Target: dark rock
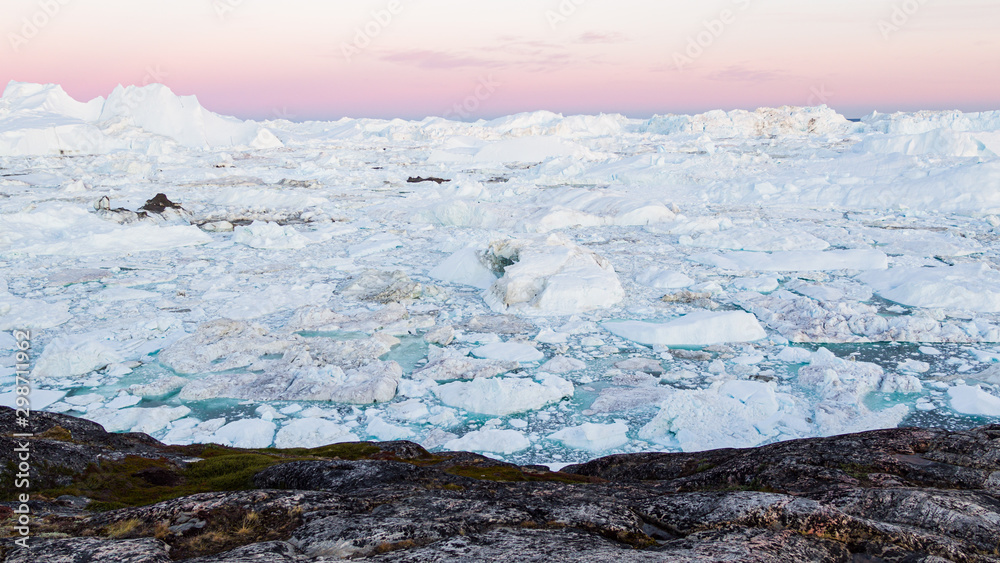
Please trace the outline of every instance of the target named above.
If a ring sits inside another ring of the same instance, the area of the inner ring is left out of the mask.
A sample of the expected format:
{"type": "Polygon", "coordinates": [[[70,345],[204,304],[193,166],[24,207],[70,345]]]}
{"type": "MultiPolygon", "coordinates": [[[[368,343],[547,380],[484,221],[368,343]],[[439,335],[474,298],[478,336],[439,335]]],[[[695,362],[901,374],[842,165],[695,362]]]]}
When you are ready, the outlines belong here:
{"type": "MultiPolygon", "coordinates": [[[[167,561],[165,545],[149,536],[163,537],[173,559],[200,563],[329,561],[345,558],[379,561],[641,562],[654,561],[846,562],[997,562],[1000,539],[1000,425],[962,432],[909,428],[788,442],[758,448],[675,454],[652,453],[609,456],[553,473],[538,467],[521,467],[462,452],[429,452],[410,442],[340,444],[312,450],[275,452],[272,465],[262,465],[242,487],[259,488],[194,494],[150,505],[88,514],[37,511],[39,532],[75,535],[70,539],[36,539],[31,551],[14,550],[10,539],[0,541],[5,561],[167,561]]],[[[67,416],[37,413],[37,426],[49,430],[31,443],[37,451],[62,452],[70,435],[75,456],[110,454],[99,447],[102,440],[142,455],[177,455],[177,451],[140,435],[114,435],[67,416]]],[[[156,471],[145,477],[167,483],[170,472],[156,471]]],[[[260,451],[224,455],[260,459],[260,451]]],[[[13,413],[0,410],[0,421],[13,413]]]]}
{"type": "MultiPolygon", "coordinates": [[[[179,463],[184,456],[170,451],[160,442],[143,433],[108,433],[98,424],[82,419],[59,414],[33,411],[29,420],[30,425],[26,430],[35,437],[24,439],[15,439],[9,434],[0,434],[0,451],[12,452],[19,443],[30,443],[33,474],[32,483],[39,488],[63,486],[72,482],[74,474],[82,473],[90,464],[103,460],[119,460],[131,455],[152,459],[165,459],[179,463]]],[[[0,492],[9,496],[12,492],[13,479],[8,475],[9,467],[0,463],[0,492]]],[[[8,407],[0,407],[0,428],[15,428],[15,411],[8,407]]]]}
{"type": "Polygon", "coordinates": [[[168,527],[168,531],[177,535],[182,535],[189,531],[201,529],[207,525],[207,522],[200,520],[195,520],[187,519],[185,522],[168,527]]]}
{"type": "Polygon", "coordinates": [[[299,562],[304,560],[299,554],[298,550],[289,543],[280,541],[263,542],[240,547],[227,552],[212,556],[187,559],[187,563],[286,563],[299,562]]]}
{"type": "Polygon", "coordinates": [[[112,540],[93,538],[47,539],[31,538],[28,548],[13,547],[4,560],[4,563],[134,563],[171,563],[166,544],[153,538],[145,538],[122,540],[112,540]]]}
{"type": "Polygon", "coordinates": [[[393,485],[419,484],[442,476],[441,472],[423,468],[402,462],[361,460],[357,461],[344,460],[342,461],[303,461],[287,463],[270,467],[257,474],[254,478],[254,484],[261,489],[282,489],[345,492],[356,491],[371,487],[383,487],[393,485]]]}
{"type": "Polygon", "coordinates": [[[798,494],[838,493],[846,489],[873,486],[872,475],[885,474],[897,477],[900,483],[914,487],[996,489],[1000,483],[994,475],[1000,468],[1000,424],[962,432],[909,428],[883,430],[819,439],[793,440],[750,449],[731,449],[679,454],[655,453],[610,456],[567,468],[562,471],[619,481],[666,480],[678,491],[733,487],[749,487],[798,494]]]}
{"type": "Polygon", "coordinates": [[[412,183],[433,182],[439,184],[449,182],[452,180],[433,177],[429,177],[425,178],[421,177],[409,177],[407,180],[408,183],[412,183]]]}
{"type": "Polygon", "coordinates": [[[161,193],[157,193],[152,199],[147,200],[145,204],[139,210],[154,213],[162,213],[167,209],[181,209],[181,206],[169,200],[165,194],[161,193]]]}
{"type": "Polygon", "coordinates": [[[70,495],[61,495],[55,499],[56,504],[76,509],[82,509],[91,503],[91,499],[85,497],[81,497],[70,495]]]}
{"type": "Polygon", "coordinates": [[[190,224],[191,214],[180,205],[169,200],[165,194],[159,192],[151,199],[147,200],[145,204],[136,211],[123,208],[111,208],[111,201],[106,195],[99,199],[94,205],[97,215],[104,219],[122,224],[129,224],[141,221],[152,221],[158,223],[171,223],[190,224]]]}

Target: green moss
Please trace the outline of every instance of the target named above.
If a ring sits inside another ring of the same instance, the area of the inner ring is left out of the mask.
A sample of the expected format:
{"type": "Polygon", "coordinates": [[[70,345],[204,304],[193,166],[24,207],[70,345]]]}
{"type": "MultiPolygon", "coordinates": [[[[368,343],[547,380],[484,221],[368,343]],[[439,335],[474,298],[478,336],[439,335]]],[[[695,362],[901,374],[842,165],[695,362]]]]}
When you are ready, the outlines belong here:
{"type": "Polygon", "coordinates": [[[849,464],[841,464],[840,469],[848,475],[856,479],[862,484],[870,483],[870,474],[878,472],[877,468],[854,463],[849,464]]]}
{"type": "Polygon", "coordinates": [[[701,473],[709,470],[717,466],[716,464],[707,461],[703,461],[695,468],[694,473],[701,473]]]}
{"type": "Polygon", "coordinates": [[[73,440],[71,432],[65,428],[59,425],[50,428],[37,436],[40,439],[48,439],[67,442],[72,442],[73,440]]]}
{"type": "Polygon", "coordinates": [[[91,510],[102,511],[132,506],[141,506],[202,492],[242,490],[252,488],[252,476],[261,470],[282,461],[280,457],[251,453],[247,454],[226,452],[226,455],[214,455],[180,469],[165,459],[149,459],[136,456],[128,456],[120,460],[106,460],[99,464],[91,464],[83,474],[70,485],[41,491],[43,496],[54,497],[65,494],[88,497],[94,500],[87,508],[91,510]],[[160,475],[170,476],[171,484],[159,485],[152,484],[143,476],[154,470],[160,475]]]}
{"type": "Polygon", "coordinates": [[[520,470],[515,468],[500,466],[479,467],[477,466],[456,466],[445,470],[448,474],[480,480],[507,482],[527,481],[528,480],[524,473],[520,470]]]}
{"type": "Polygon", "coordinates": [[[346,443],[334,444],[311,449],[299,448],[280,450],[271,450],[283,454],[299,456],[309,456],[323,458],[337,458],[347,460],[354,460],[369,459],[381,453],[381,449],[371,444],[370,443],[346,443]]]}
{"type": "Polygon", "coordinates": [[[252,488],[252,478],[257,472],[282,461],[274,456],[252,454],[234,454],[213,456],[190,465],[183,473],[185,479],[191,482],[201,484],[218,491],[239,490],[252,488]]]}
{"type": "MultiPolygon", "coordinates": [[[[92,464],[81,474],[75,474],[65,466],[44,467],[36,481],[41,485],[36,492],[42,496],[52,498],[65,494],[88,497],[93,500],[88,509],[102,511],[126,507],[141,506],[198,493],[253,489],[253,475],[273,465],[295,461],[333,459],[352,460],[373,459],[398,461],[421,466],[436,466],[449,459],[418,450],[414,457],[402,459],[370,442],[333,444],[316,448],[270,449],[245,450],[215,445],[168,446],[165,451],[179,456],[200,458],[195,462],[182,466],[165,458],[151,459],[135,456],[92,464]],[[67,476],[74,478],[71,485],[57,486],[56,476],[64,481],[67,476]]],[[[480,480],[503,482],[550,481],[579,484],[599,481],[593,478],[559,473],[523,471],[517,467],[464,465],[442,469],[449,474],[480,480]]],[[[59,439],[66,436],[57,430],[50,438],[59,439]]]]}

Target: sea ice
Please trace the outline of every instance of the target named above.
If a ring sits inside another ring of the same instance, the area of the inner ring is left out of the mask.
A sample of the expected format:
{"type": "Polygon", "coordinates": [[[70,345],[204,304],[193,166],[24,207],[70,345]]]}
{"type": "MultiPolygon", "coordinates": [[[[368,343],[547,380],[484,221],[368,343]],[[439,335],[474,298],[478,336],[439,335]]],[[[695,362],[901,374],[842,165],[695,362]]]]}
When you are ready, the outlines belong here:
{"type": "Polygon", "coordinates": [[[880,250],[837,250],[817,251],[798,250],[767,253],[741,251],[724,254],[699,254],[691,256],[692,260],[711,266],[726,270],[743,271],[776,271],[787,272],[849,270],[884,270],[888,268],[888,257],[880,250]]]}
{"type": "Polygon", "coordinates": [[[546,237],[527,238],[491,243],[487,258],[501,264],[510,264],[503,268],[504,275],[483,293],[485,301],[494,311],[534,315],[569,315],[612,306],[624,299],[624,291],[614,269],[608,261],[591,251],[576,245],[556,234],[546,237]]]}
{"type": "Polygon", "coordinates": [[[623,422],[616,422],[612,424],[604,424],[586,423],[579,426],[567,427],[549,435],[548,439],[559,441],[572,448],[581,449],[593,452],[600,452],[616,448],[628,444],[628,425],[623,422]]]}
{"type": "Polygon", "coordinates": [[[459,438],[448,441],[443,446],[448,450],[455,451],[468,451],[492,453],[509,454],[528,448],[531,444],[530,440],[521,432],[516,430],[485,429],[470,432],[459,438]]]}
{"type": "Polygon", "coordinates": [[[554,376],[540,376],[538,381],[522,378],[482,378],[467,382],[454,382],[434,387],[433,392],[444,404],[471,412],[497,416],[504,416],[541,408],[549,404],[574,395],[574,385],[567,380],[554,376]]]}
{"type": "Polygon", "coordinates": [[[667,445],[676,441],[683,451],[696,451],[732,447],[751,447],[772,441],[785,434],[790,434],[783,419],[799,417],[794,398],[789,395],[776,392],[773,384],[751,381],[727,381],[703,390],[674,390],[670,397],[660,404],[660,410],[654,419],[640,429],[639,438],[667,445]]]}
{"type": "Polygon", "coordinates": [[[860,280],[870,285],[882,297],[905,305],[928,308],[944,308],[983,312],[1000,312],[1000,273],[984,263],[949,266],[914,268],[895,268],[882,272],[870,272],[859,276],[860,280]]]}
{"type": "Polygon", "coordinates": [[[103,368],[109,364],[123,360],[121,352],[101,335],[89,334],[59,336],[47,344],[38,358],[32,373],[36,377],[63,378],[85,375],[95,370],[103,368]]]}
{"type": "Polygon", "coordinates": [[[971,386],[967,385],[959,385],[948,389],[951,407],[957,412],[971,415],[994,416],[1000,416],[1000,398],[982,389],[980,385],[971,386]]]}
{"type": "Polygon", "coordinates": [[[360,439],[343,425],[332,421],[320,418],[302,418],[292,420],[281,426],[274,438],[274,448],[313,448],[343,442],[356,442],[360,439]]]}
{"type": "Polygon", "coordinates": [[[276,426],[274,422],[258,419],[241,419],[228,423],[217,430],[213,435],[211,440],[215,443],[238,448],[266,448],[272,445],[274,438],[276,426]]]}
{"type": "Polygon", "coordinates": [[[678,346],[702,346],[732,342],[752,342],[766,337],[766,333],[753,315],[742,311],[711,312],[703,311],[689,314],[674,320],[663,323],[655,323],[639,321],[607,322],[602,325],[608,331],[623,338],[647,345],[678,346]]]}
{"type": "Polygon", "coordinates": [[[517,362],[535,362],[544,359],[544,354],[536,348],[528,344],[513,342],[497,342],[476,348],[472,352],[473,355],[480,358],[502,361],[517,362]]]}
{"type": "Polygon", "coordinates": [[[454,253],[445,260],[430,270],[428,274],[432,278],[446,282],[467,285],[483,290],[487,289],[497,281],[497,275],[486,266],[480,253],[472,246],[468,246],[454,253]]]}
{"type": "Polygon", "coordinates": [[[309,241],[290,226],[282,226],[272,222],[255,221],[248,226],[235,227],[232,241],[259,249],[297,249],[304,248],[309,241]]]}

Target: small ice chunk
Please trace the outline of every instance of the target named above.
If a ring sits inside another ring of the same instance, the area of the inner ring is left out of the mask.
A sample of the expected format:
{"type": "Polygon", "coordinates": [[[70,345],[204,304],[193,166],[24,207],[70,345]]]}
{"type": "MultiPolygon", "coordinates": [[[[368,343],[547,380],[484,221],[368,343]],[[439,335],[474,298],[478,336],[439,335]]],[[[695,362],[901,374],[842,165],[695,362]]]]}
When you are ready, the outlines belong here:
{"type": "Polygon", "coordinates": [[[733,289],[745,291],[755,291],[759,293],[769,293],[778,288],[778,278],[771,276],[758,276],[754,278],[737,278],[733,280],[733,289]]]}
{"type": "Polygon", "coordinates": [[[504,430],[492,428],[470,432],[459,438],[448,441],[443,445],[446,449],[454,451],[467,451],[510,454],[530,447],[531,442],[523,433],[516,430],[504,430]]]}
{"type": "Polygon", "coordinates": [[[662,269],[652,269],[639,274],[636,279],[639,284],[658,289],[682,289],[694,284],[694,280],[681,272],[662,269]]]}
{"type": "Polygon", "coordinates": [[[182,406],[175,407],[161,406],[159,407],[145,408],[135,407],[117,410],[103,408],[87,412],[83,417],[103,426],[109,432],[143,432],[149,434],[154,433],[166,427],[170,422],[187,416],[191,411],[188,407],[182,406]]]}
{"type": "Polygon", "coordinates": [[[141,384],[135,384],[128,387],[128,390],[131,394],[142,397],[152,397],[165,395],[179,389],[189,382],[189,380],[178,376],[171,375],[159,378],[151,383],[141,384]]]}
{"type": "Polygon", "coordinates": [[[541,372],[545,372],[555,374],[562,374],[587,368],[587,363],[580,360],[560,355],[554,357],[540,366],[538,369],[541,372]]]}
{"type": "Polygon", "coordinates": [[[903,268],[899,267],[881,272],[868,272],[858,279],[869,284],[881,297],[907,306],[964,310],[976,312],[1000,312],[1000,271],[994,270],[984,263],[970,263],[952,266],[903,268]]]}
{"type": "Polygon", "coordinates": [[[102,408],[113,409],[119,409],[133,406],[139,403],[143,398],[126,393],[122,393],[110,401],[104,404],[102,408]]]}
{"type": "Polygon", "coordinates": [[[898,363],[897,369],[901,371],[905,371],[917,373],[925,373],[930,370],[930,363],[912,359],[908,359],[898,363]]]}
{"type": "Polygon", "coordinates": [[[471,286],[484,290],[489,288],[497,279],[496,275],[484,262],[482,254],[474,246],[468,246],[456,252],[428,272],[428,276],[441,281],[471,286]]]}
{"type": "Polygon", "coordinates": [[[429,416],[428,406],[418,399],[410,399],[398,403],[390,404],[387,408],[388,412],[394,417],[401,420],[414,421],[429,416]]]}
{"type": "Polygon", "coordinates": [[[109,344],[102,336],[95,334],[64,335],[56,338],[45,347],[40,355],[33,371],[33,375],[37,377],[47,377],[62,378],[83,375],[102,368],[112,363],[122,361],[122,357],[119,351],[109,344]]]}
{"type": "Polygon", "coordinates": [[[502,266],[504,275],[483,292],[484,301],[495,311],[532,315],[570,315],[613,306],[623,300],[626,294],[611,263],[592,251],[572,243],[564,235],[551,235],[547,237],[529,237],[517,240],[498,241],[491,244],[486,258],[502,266]]]}
{"type": "Polygon", "coordinates": [[[266,404],[257,407],[254,412],[263,420],[270,421],[277,419],[287,418],[286,416],[278,412],[273,406],[266,404]]]}
{"type": "Polygon", "coordinates": [[[616,422],[612,424],[585,423],[579,426],[568,427],[547,436],[551,440],[557,440],[569,447],[594,452],[600,452],[619,447],[628,443],[628,425],[622,422],[616,422]]]}
{"type": "Polygon", "coordinates": [[[514,342],[500,342],[482,346],[473,350],[472,354],[477,357],[494,360],[521,362],[534,362],[544,359],[544,354],[531,345],[514,342]]]}
{"type": "Polygon", "coordinates": [[[766,333],[754,315],[741,311],[710,312],[704,311],[692,313],[665,323],[654,323],[639,321],[609,322],[603,324],[604,328],[621,337],[641,344],[671,346],[697,346],[737,342],[747,342],[759,340],[766,337],[766,333]]]}
{"type": "Polygon", "coordinates": [[[634,357],[614,363],[615,367],[623,370],[638,371],[653,374],[661,374],[665,371],[660,362],[650,358],[634,357]]]}
{"type": "Polygon", "coordinates": [[[455,332],[453,326],[443,326],[427,332],[424,336],[424,340],[429,343],[443,346],[447,346],[455,339],[455,332]]]}
{"type": "Polygon", "coordinates": [[[322,418],[301,418],[290,421],[282,426],[275,437],[274,444],[276,448],[313,448],[338,443],[359,441],[358,437],[345,426],[322,418]]]}
{"type": "Polygon", "coordinates": [[[274,438],[276,426],[274,422],[258,419],[244,419],[231,422],[218,429],[212,436],[212,441],[224,445],[240,448],[266,448],[271,446],[274,438]]]}
{"type": "MultiPolygon", "coordinates": [[[[66,391],[42,389],[32,389],[29,400],[31,410],[41,410],[50,405],[60,400],[66,395],[66,391]]],[[[0,406],[5,406],[11,408],[19,408],[16,404],[19,395],[14,391],[4,393],[0,393],[0,406]]]]}
{"type": "Polygon", "coordinates": [[[542,329],[535,338],[536,342],[551,344],[563,344],[567,342],[569,335],[565,333],[554,331],[550,329],[542,329]]]}
{"type": "Polygon", "coordinates": [[[300,234],[292,226],[282,226],[276,223],[270,222],[254,221],[251,225],[236,227],[232,238],[233,242],[244,244],[251,247],[261,249],[302,249],[309,243],[309,239],[300,234]]]}
{"type": "Polygon", "coordinates": [[[67,397],[63,400],[68,404],[76,406],[87,406],[92,404],[102,402],[105,396],[95,393],[78,395],[67,397]]]}
{"type": "Polygon", "coordinates": [[[470,382],[454,382],[436,387],[433,392],[444,404],[472,412],[497,416],[503,416],[531,410],[535,410],[574,394],[574,387],[572,383],[556,376],[541,377],[539,382],[521,378],[501,378],[477,379],[470,382]]]}
{"type": "Polygon", "coordinates": [[[941,351],[936,348],[928,346],[921,346],[917,349],[923,354],[928,355],[932,355],[936,356],[941,354],[941,351]]]}
{"type": "Polygon", "coordinates": [[[413,437],[414,433],[410,429],[392,424],[387,422],[380,417],[375,416],[370,418],[366,428],[367,433],[372,436],[381,441],[388,441],[401,440],[413,437]]]}
{"type": "Polygon", "coordinates": [[[403,246],[401,239],[395,235],[390,233],[382,233],[373,236],[359,243],[348,246],[348,254],[353,258],[367,256],[383,252],[403,246]]]}
{"type": "Polygon", "coordinates": [[[948,389],[948,393],[952,409],[962,414],[992,416],[1000,416],[1000,398],[983,390],[981,386],[959,385],[948,389]]]}

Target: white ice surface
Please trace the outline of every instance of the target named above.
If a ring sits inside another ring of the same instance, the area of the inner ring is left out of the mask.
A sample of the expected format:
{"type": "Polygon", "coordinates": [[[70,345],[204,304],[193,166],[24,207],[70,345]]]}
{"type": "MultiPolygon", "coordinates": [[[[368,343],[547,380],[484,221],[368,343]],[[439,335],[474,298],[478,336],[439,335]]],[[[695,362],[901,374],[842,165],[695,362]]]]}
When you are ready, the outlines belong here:
{"type": "Polygon", "coordinates": [[[886,299],[910,306],[930,308],[947,308],[983,312],[1000,312],[1000,273],[985,263],[935,267],[907,268],[895,268],[882,272],[869,272],[858,278],[867,283],[880,295],[886,299]]]}
{"type": "Polygon", "coordinates": [[[759,340],[766,337],[766,333],[755,317],[751,314],[739,311],[703,312],[692,313],[671,321],[660,323],[637,321],[607,322],[602,325],[607,330],[621,337],[643,344],[669,346],[698,346],[734,342],[749,342],[759,340]]]}
{"type": "Polygon", "coordinates": [[[515,430],[485,429],[470,432],[459,438],[448,441],[443,445],[446,449],[454,451],[467,451],[510,454],[530,447],[531,442],[522,432],[515,430]]]}
{"type": "Polygon", "coordinates": [[[548,439],[558,441],[570,447],[595,452],[604,451],[622,446],[628,442],[628,425],[622,422],[617,422],[610,424],[604,424],[586,423],[579,426],[567,427],[549,435],[548,439]]]}
{"type": "Polygon", "coordinates": [[[948,394],[951,406],[956,412],[973,415],[1000,416],[1000,398],[983,390],[980,385],[973,386],[959,385],[949,389],[948,394]]]}
{"type": "Polygon", "coordinates": [[[500,378],[476,379],[470,382],[455,382],[441,385],[433,389],[434,393],[444,404],[476,413],[503,416],[537,409],[575,394],[573,384],[566,380],[555,376],[546,376],[537,381],[521,378],[500,378]]]}
{"type": "Polygon", "coordinates": [[[14,330],[31,328],[32,407],[91,417],[118,431],[145,430],[170,443],[209,442],[305,446],[345,440],[404,437],[437,450],[455,442],[518,462],[566,464],[604,453],[749,445],[777,440],[911,424],[957,428],[1000,420],[995,404],[1000,356],[1000,245],[1000,112],[939,111],[872,115],[853,123],[829,108],[783,107],[633,119],[621,115],[567,116],[541,110],[485,121],[343,119],[335,122],[253,122],[217,115],[159,85],[118,88],[106,98],[76,102],[58,86],[10,83],[0,102],[0,394],[7,405],[15,400],[14,330]],[[185,210],[141,216],[134,212],[160,191],[185,210]],[[444,178],[449,182],[407,182],[413,176],[444,178]]]}

